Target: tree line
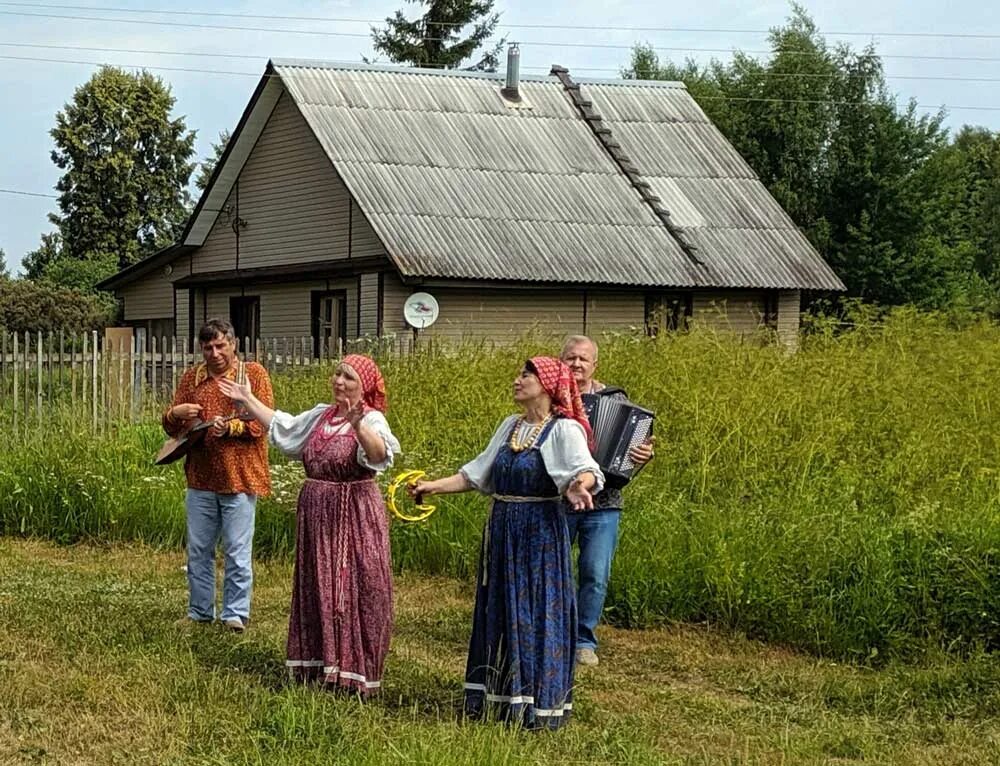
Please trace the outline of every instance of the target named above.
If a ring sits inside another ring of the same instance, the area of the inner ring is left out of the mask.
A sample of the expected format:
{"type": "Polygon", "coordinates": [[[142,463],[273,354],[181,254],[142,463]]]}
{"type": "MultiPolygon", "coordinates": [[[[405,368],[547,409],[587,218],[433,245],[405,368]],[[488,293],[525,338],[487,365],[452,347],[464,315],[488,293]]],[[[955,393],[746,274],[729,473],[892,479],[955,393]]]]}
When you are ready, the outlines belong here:
{"type": "MultiPolygon", "coordinates": [[[[1000,314],[1000,134],[967,124],[951,134],[943,127],[944,113],[920,114],[914,102],[899,105],[887,86],[883,65],[875,48],[829,45],[803,8],[795,5],[785,24],[771,31],[766,61],[736,50],[730,61],[701,64],[660,59],[650,45],[637,45],[621,75],[626,78],[680,80],[846,284],[849,297],[882,306],[911,304],[930,309],[965,309],[1000,314]]],[[[70,290],[94,306],[89,318],[114,314],[113,300],[95,293],[95,284],[176,240],[193,207],[190,185],[203,191],[228,141],[228,132],[220,135],[209,157],[198,163],[194,155],[195,134],[174,111],[175,100],[169,85],[154,74],[103,67],[77,89],[54,121],[52,160],[61,170],[56,211],[49,216],[54,227],[23,260],[24,279],[14,280],[0,268],[0,323],[12,329],[40,323],[36,312],[12,312],[4,306],[58,305],[47,290],[70,290]]],[[[374,51],[392,62],[421,67],[496,70],[504,40],[490,42],[500,19],[492,0],[408,0],[421,10],[412,20],[402,10],[371,31],[374,51]]],[[[61,324],[50,316],[47,327],[61,324]]]]}

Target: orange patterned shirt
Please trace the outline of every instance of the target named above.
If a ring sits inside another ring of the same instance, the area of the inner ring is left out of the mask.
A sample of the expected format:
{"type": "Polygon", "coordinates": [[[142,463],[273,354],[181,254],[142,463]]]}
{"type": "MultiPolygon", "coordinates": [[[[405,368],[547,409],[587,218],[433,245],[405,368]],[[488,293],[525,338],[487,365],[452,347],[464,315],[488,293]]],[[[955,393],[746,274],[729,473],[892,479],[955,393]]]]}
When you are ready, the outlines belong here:
{"type": "MultiPolygon", "coordinates": [[[[261,496],[269,495],[271,487],[268,463],[267,433],[257,420],[247,422],[232,420],[223,436],[217,437],[209,431],[201,442],[193,446],[186,456],[185,469],[188,488],[226,494],[246,493],[261,496]]],[[[206,421],[218,416],[230,416],[236,412],[233,401],[223,394],[209,372],[206,365],[202,363],[186,371],[178,386],[171,407],[184,403],[194,403],[202,406],[200,418],[206,421]]],[[[265,368],[256,362],[244,364],[247,379],[255,396],[266,406],[273,408],[274,404],[271,381],[265,368]]],[[[184,422],[170,417],[168,408],[163,417],[163,428],[169,436],[177,436],[184,428],[184,422]]],[[[224,376],[235,379],[241,361],[236,363],[224,376]]]]}

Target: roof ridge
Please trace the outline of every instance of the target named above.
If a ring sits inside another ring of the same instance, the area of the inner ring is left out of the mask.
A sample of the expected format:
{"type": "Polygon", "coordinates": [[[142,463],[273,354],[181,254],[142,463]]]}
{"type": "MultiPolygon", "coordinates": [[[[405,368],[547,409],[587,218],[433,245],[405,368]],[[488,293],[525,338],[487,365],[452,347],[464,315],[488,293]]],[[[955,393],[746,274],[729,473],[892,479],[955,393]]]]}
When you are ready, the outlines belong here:
{"type": "Polygon", "coordinates": [[[435,171],[457,171],[479,173],[491,173],[505,175],[521,175],[550,177],[554,176],[576,178],[580,177],[615,178],[617,174],[610,172],[597,172],[588,170],[570,171],[562,172],[558,171],[536,170],[524,168],[520,169],[508,169],[450,165],[439,165],[415,162],[391,162],[383,160],[349,159],[336,159],[335,163],[349,165],[366,165],[377,164],[384,167],[401,168],[417,168],[435,171]]]}
{"type": "Polygon", "coordinates": [[[491,217],[480,215],[466,215],[455,213],[400,212],[384,209],[376,211],[379,215],[401,217],[474,221],[511,221],[519,223],[564,224],[576,227],[603,227],[615,229],[661,229],[657,224],[629,223],[618,223],[595,221],[578,221],[562,219],[551,219],[497,216],[499,217],[491,217]]]}
{"type": "MultiPolygon", "coordinates": [[[[564,117],[556,115],[532,113],[524,115],[523,113],[488,112],[469,110],[451,110],[408,107],[403,113],[454,115],[465,115],[477,117],[503,119],[521,119],[550,120],[564,122],[570,122],[575,121],[575,117],[564,117]]],[[[325,107],[348,110],[378,112],[401,113],[399,108],[351,104],[333,104],[302,99],[297,99],[297,103],[311,107],[325,107]]]]}
{"type": "MultiPolygon", "coordinates": [[[[425,76],[440,78],[478,79],[504,83],[506,72],[489,70],[402,66],[386,64],[316,59],[280,58],[270,58],[270,62],[274,67],[290,69],[323,69],[332,71],[425,76]]],[[[685,83],[681,81],[592,77],[580,81],[588,84],[603,85],[620,87],[670,89],[687,91],[685,83]]],[[[552,79],[552,73],[544,74],[527,73],[521,72],[519,76],[520,81],[557,85],[552,79]]]]}
{"type": "Polygon", "coordinates": [[[687,239],[683,228],[676,226],[671,220],[671,214],[661,203],[661,199],[653,193],[650,184],[643,179],[639,169],[623,151],[621,145],[612,138],[612,129],[604,125],[602,117],[593,107],[593,102],[584,98],[580,91],[580,85],[572,80],[567,68],[554,64],[550,73],[558,78],[583,119],[590,127],[598,141],[605,149],[633,186],[674,238],[688,258],[697,266],[705,265],[696,255],[696,246],[687,239]]]}

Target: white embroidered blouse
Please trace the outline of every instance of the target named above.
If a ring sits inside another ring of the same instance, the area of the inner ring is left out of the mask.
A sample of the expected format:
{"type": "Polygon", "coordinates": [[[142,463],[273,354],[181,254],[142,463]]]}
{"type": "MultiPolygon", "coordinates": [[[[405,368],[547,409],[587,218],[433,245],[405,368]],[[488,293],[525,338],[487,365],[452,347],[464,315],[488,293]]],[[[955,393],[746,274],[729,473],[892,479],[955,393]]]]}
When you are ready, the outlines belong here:
{"type": "MultiPolygon", "coordinates": [[[[552,425],[548,435],[539,448],[546,470],[561,494],[565,492],[572,480],[583,472],[590,471],[594,473],[596,482],[590,493],[597,494],[604,487],[604,476],[589,450],[583,427],[574,420],[560,417],[552,425]]],[[[494,490],[492,475],[493,465],[500,450],[507,441],[519,415],[511,415],[501,423],[483,452],[459,470],[475,489],[485,494],[492,494],[494,490]]],[[[516,437],[519,441],[527,438],[534,425],[522,422],[516,437]]]]}
{"type": "MultiPolygon", "coordinates": [[[[330,434],[351,432],[351,426],[345,422],[337,424],[320,424],[321,420],[332,405],[328,404],[320,404],[312,409],[294,416],[279,410],[275,411],[268,433],[268,440],[290,459],[300,460],[308,439],[315,427],[327,428],[330,434]]],[[[375,462],[369,459],[359,442],[357,453],[357,460],[362,466],[377,472],[385,471],[392,465],[395,455],[400,452],[400,444],[391,431],[384,415],[377,410],[371,410],[362,417],[361,423],[368,427],[381,437],[386,449],[386,456],[383,461],[375,462]]]]}

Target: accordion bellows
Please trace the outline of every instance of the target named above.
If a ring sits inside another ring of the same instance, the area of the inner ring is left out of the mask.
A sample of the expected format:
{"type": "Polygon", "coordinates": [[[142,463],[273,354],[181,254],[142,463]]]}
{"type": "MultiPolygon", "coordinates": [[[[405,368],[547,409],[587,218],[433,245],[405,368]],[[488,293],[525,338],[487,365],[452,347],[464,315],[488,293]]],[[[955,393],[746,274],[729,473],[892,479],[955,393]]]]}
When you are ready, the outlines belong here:
{"type": "Polygon", "coordinates": [[[605,485],[610,488],[622,488],[643,468],[629,457],[630,449],[645,442],[653,434],[654,413],[627,400],[611,395],[621,389],[610,389],[597,394],[586,394],[582,396],[583,404],[593,431],[596,445],[594,455],[605,476],[605,485]]]}

